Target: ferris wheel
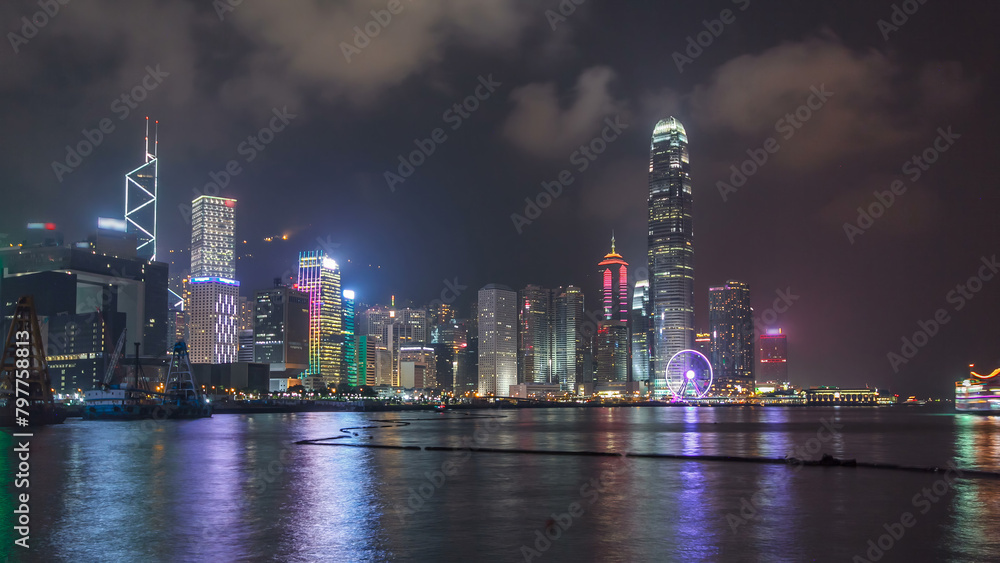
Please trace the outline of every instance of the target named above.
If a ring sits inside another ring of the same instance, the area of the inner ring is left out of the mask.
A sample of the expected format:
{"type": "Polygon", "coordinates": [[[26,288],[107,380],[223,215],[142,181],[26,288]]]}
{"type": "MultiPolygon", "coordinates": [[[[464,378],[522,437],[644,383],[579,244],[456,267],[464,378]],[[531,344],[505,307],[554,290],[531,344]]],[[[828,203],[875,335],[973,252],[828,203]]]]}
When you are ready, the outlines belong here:
{"type": "Polygon", "coordinates": [[[668,362],[666,373],[667,386],[676,398],[702,398],[709,392],[713,379],[711,363],[705,355],[695,350],[683,350],[673,355],[668,362]]]}

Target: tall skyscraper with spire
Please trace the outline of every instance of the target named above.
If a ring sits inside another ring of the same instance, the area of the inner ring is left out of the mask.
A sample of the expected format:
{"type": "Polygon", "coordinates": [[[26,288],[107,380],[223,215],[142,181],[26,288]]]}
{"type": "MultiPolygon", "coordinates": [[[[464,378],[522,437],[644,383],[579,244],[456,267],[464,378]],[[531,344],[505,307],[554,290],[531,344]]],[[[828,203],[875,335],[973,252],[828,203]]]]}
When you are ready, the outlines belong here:
{"type": "Polygon", "coordinates": [[[125,175],[125,219],[128,232],[136,234],[137,256],[152,261],[156,260],[157,210],[158,168],[158,120],[154,124],[154,136],[153,151],[150,153],[149,132],[149,120],[147,116],[144,155],[145,163],[125,175]]]}
{"type": "Polygon", "coordinates": [[[612,234],[611,252],[605,256],[599,265],[603,288],[603,299],[604,317],[599,324],[594,347],[595,358],[597,363],[596,382],[603,383],[629,381],[629,375],[630,337],[629,339],[628,265],[621,255],[616,252],[614,234],[612,234]]]}
{"type": "Polygon", "coordinates": [[[613,233],[611,243],[611,252],[605,256],[599,265],[603,286],[604,319],[608,321],[615,320],[628,322],[628,277],[627,270],[628,264],[621,255],[616,252],[615,245],[615,238],[613,233]]]}
{"type": "Polygon", "coordinates": [[[654,394],[659,397],[666,393],[666,368],[671,357],[679,351],[692,348],[694,341],[694,261],[692,207],[692,189],[687,135],[684,127],[676,118],[668,117],[655,125],[651,143],[648,210],[648,260],[650,289],[650,312],[653,323],[653,341],[651,345],[650,377],[654,382],[654,394]]]}

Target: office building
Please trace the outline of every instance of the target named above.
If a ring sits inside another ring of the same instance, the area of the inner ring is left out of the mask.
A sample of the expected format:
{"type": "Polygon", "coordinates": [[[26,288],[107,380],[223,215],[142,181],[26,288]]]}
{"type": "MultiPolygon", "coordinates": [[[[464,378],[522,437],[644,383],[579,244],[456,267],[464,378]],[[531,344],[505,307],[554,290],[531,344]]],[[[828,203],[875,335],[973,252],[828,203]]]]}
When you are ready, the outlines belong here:
{"type": "Polygon", "coordinates": [[[209,196],[199,196],[192,203],[191,277],[217,277],[231,279],[235,278],[235,212],[236,200],[209,196]]]}
{"type": "Polygon", "coordinates": [[[692,347],[694,339],[694,259],[692,209],[692,189],[687,135],[684,126],[672,116],[657,123],[651,138],[648,211],[648,260],[650,291],[650,311],[653,322],[653,340],[651,344],[651,374],[655,378],[654,393],[658,398],[666,395],[666,367],[670,358],[678,352],[692,347]]]}
{"type": "Polygon", "coordinates": [[[309,332],[309,295],[297,289],[280,285],[271,289],[256,292],[254,298],[254,362],[268,364],[272,378],[297,378],[308,368],[309,352],[308,342],[309,332]]]}
{"type": "Polygon", "coordinates": [[[788,382],[787,355],[787,341],[786,336],[780,328],[766,330],[766,334],[759,336],[759,352],[760,364],[756,378],[761,381],[788,382]]]}
{"type": "Polygon", "coordinates": [[[508,287],[497,284],[489,284],[478,291],[479,366],[478,389],[481,396],[508,396],[511,385],[517,385],[517,294],[508,287]]]}
{"type": "Polygon", "coordinates": [[[237,362],[254,363],[254,332],[251,328],[250,330],[238,330],[238,345],[237,362]]]}
{"type": "Polygon", "coordinates": [[[553,339],[554,356],[553,360],[554,370],[553,379],[559,382],[563,392],[575,392],[577,381],[588,378],[587,355],[588,350],[587,339],[583,333],[584,313],[584,293],[574,285],[556,290],[554,300],[555,325],[553,339]]]}
{"type": "Polygon", "coordinates": [[[554,320],[551,291],[536,285],[529,285],[520,291],[518,303],[519,329],[518,333],[519,349],[519,383],[549,383],[553,381],[553,356],[552,351],[554,320]]]}
{"type": "Polygon", "coordinates": [[[342,372],[344,335],[343,330],[343,309],[340,268],[336,261],[324,255],[323,250],[300,252],[298,278],[298,289],[308,294],[310,299],[309,314],[309,358],[307,370],[303,375],[307,389],[316,389],[338,385],[344,380],[342,372]]]}
{"type": "Polygon", "coordinates": [[[188,301],[185,306],[188,322],[188,349],[191,363],[231,363],[237,361],[239,320],[239,282],[234,279],[235,271],[235,210],[236,200],[209,196],[200,196],[192,202],[191,278],[188,283],[188,301]]]}
{"type": "Polygon", "coordinates": [[[189,300],[185,307],[188,318],[188,343],[189,359],[192,364],[208,363],[213,364],[232,363],[237,361],[238,347],[238,313],[239,281],[216,277],[192,277],[189,282],[189,300]]]}
{"type": "Polygon", "coordinates": [[[598,324],[597,333],[594,337],[593,353],[596,366],[594,382],[629,381],[629,370],[630,342],[628,325],[629,317],[627,262],[616,252],[614,235],[612,236],[611,251],[599,263],[599,271],[602,281],[603,317],[598,324]]]}
{"type": "Polygon", "coordinates": [[[341,371],[347,384],[353,387],[365,384],[365,380],[359,380],[357,369],[357,355],[355,336],[355,291],[345,289],[342,293],[343,337],[343,363],[341,371]]]}
{"type": "Polygon", "coordinates": [[[433,348],[426,346],[403,346],[399,351],[400,387],[408,389],[432,389],[438,387],[436,376],[436,356],[433,348]]]}
{"type": "Polygon", "coordinates": [[[730,280],[723,285],[709,289],[709,315],[712,353],[710,357],[714,373],[713,389],[709,393],[720,396],[745,395],[753,392],[755,383],[754,372],[754,331],[749,288],[745,282],[730,280]]]}
{"type": "Polygon", "coordinates": [[[641,280],[636,282],[632,299],[631,326],[632,380],[637,381],[648,381],[650,377],[650,344],[652,336],[652,324],[649,312],[649,285],[648,280],[641,280]]]}
{"type": "Polygon", "coordinates": [[[157,261],[157,221],[158,199],[158,125],[154,124],[153,150],[150,152],[149,121],[147,116],[144,155],[144,163],[125,175],[125,223],[127,232],[135,236],[134,247],[137,256],[149,261],[157,261]]]}
{"type": "Polygon", "coordinates": [[[602,281],[602,288],[604,315],[604,320],[617,320],[627,323],[629,319],[628,288],[627,264],[621,255],[616,252],[614,235],[612,237],[611,252],[607,254],[599,264],[599,271],[602,281]]]}
{"type": "Polygon", "coordinates": [[[142,355],[159,355],[167,348],[168,334],[167,309],[167,264],[136,258],[134,248],[130,257],[103,254],[103,247],[85,244],[72,247],[60,246],[18,247],[0,249],[0,304],[4,321],[8,322],[21,295],[34,295],[35,306],[41,322],[53,386],[59,393],[91,390],[104,375],[104,360],[124,330],[128,330],[126,351],[134,353],[133,342],[140,342],[142,355]]]}
{"type": "Polygon", "coordinates": [[[594,360],[596,364],[595,383],[625,382],[629,380],[629,346],[628,327],[624,321],[616,320],[603,320],[600,325],[595,339],[594,354],[594,360]]]}
{"type": "Polygon", "coordinates": [[[456,397],[458,396],[473,395],[477,394],[479,386],[478,379],[479,376],[478,367],[479,356],[478,335],[470,334],[467,343],[456,355],[456,365],[454,391],[456,397]]]}
{"type": "Polygon", "coordinates": [[[696,333],[695,344],[694,350],[696,350],[703,354],[707,358],[712,359],[712,344],[711,333],[696,333]]]}

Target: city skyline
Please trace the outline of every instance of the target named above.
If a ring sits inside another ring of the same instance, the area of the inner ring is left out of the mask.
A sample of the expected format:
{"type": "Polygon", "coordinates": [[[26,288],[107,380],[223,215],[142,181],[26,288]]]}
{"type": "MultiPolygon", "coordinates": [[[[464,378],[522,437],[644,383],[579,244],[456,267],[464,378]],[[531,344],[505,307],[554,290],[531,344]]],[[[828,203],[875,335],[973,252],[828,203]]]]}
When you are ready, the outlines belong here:
{"type": "MultiPolygon", "coordinates": [[[[505,37],[501,56],[490,55],[460,32],[433,43],[445,59],[392,56],[400,38],[385,34],[350,62],[333,56],[320,69],[308,64],[310,50],[286,36],[261,38],[253,24],[263,8],[244,6],[211,25],[221,37],[258,45],[285,44],[294,64],[249,99],[226,105],[219,94],[262,83],[236,65],[197,67],[205,49],[182,31],[171,50],[154,49],[133,32],[147,21],[188,21],[193,15],[180,7],[131,7],[110,24],[132,48],[124,59],[83,56],[111,48],[80,21],[99,7],[64,11],[37,37],[3,60],[14,76],[39,78],[30,92],[21,81],[8,84],[6,122],[18,146],[0,158],[10,195],[0,212],[0,232],[9,238],[26,222],[56,222],[66,234],[89,232],[94,218],[122,214],[122,177],[136,166],[147,117],[160,123],[158,255],[187,246],[191,199],[200,194],[245,201],[237,227],[239,279],[247,288],[266,289],[274,277],[296,269],[295,257],[301,249],[331,248],[362,302],[435,299],[447,280],[471,287],[497,282],[511,287],[577,285],[593,296],[600,286],[590,260],[614,229],[620,251],[635,267],[646,247],[645,197],[650,136],[658,120],[674,115],[690,134],[696,240],[695,331],[707,331],[707,289],[712,282],[736,277],[752,285],[755,315],[770,315],[789,332],[798,383],[886,386],[942,395],[967,363],[992,364],[998,356],[985,332],[998,295],[989,283],[956,311],[948,298],[994,255],[993,195],[982,190],[989,173],[974,147],[988,146],[996,112],[977,104],[994,83],[985,33],[993,4],[958,11],[927,5],[904,27],[885,38],[875,22],[887,17],[883,7],[859,2],[821,15],[790,2],[775,10],[751,5],[700,55],[678,67],[677,58],[711,15],[693,7],[612,7],[587,3],[553,31],[542,10],[485,30],[505,37]],[[448,136],[393,192],[383,173],[393,171],[439,127],[448,136]],[[62,88],[41,68],[64,64],[101,78],[86,88],[62,88]],[[913,355],[908,344],[940,307],[952,313],[952,321],[913,355]],[[127,112],[109,112],[110,104],[144,83],[145,99],[127,112]],[[628,37],[604,37],[601,22],[626,17],[635,27],[628,37]],[[53,36],[80,47],[63,64],[50,51],[53,36]],[[518,234],[509,217],[525,213],[527,196],[540,212],[518,234]],[[913,162],[936,144],[951,147],[925,169],[913,162]],[[781,145],[761,166],[752,159],[772,136],[781,145]],[[78,164],[65,150],[90,141],[101,140],[78,164]],[[908,187],[879,212],[880,200],[898,178],[908,187]],[[406,233],[422,248],[448,248],[448,252],[414,253],[400,244],[406,233]],[[448,115],[442,113],[473,96],[477,110],[448,115]],[[939,224],[973,225],[941,238],[939,224]],[[920,39],[931,27],[946,51],[920,39]],[[830,341],[850,352],[828,362],[830,341]],[[356,70],[394,68],[400,72],[354,76],[356,70]],[[784,117],[817,108],[795,127],[784,117]],[[538,46],[555,65],[534,65],[538,46]],[[779,34],[739,32],[774,27],[787,30],[779,34]],[[53,161],[72,169],[56,176],[53,161]],[[663,53],[655,61],[634,53],[663,53]],[[50,92],[44,104],[35,92],[50,92]]],[[[368,19],[362,12],[319,15],[335,43],[368,19]]],[[[13,23],[24,14],[14,4],[1,8],[13,23]]],[[[465,30],[489,27],[474,17],[459,24],[465,30]]],[[[466,309],[473,298],[467,291],[455,304],[466,309]]]]}

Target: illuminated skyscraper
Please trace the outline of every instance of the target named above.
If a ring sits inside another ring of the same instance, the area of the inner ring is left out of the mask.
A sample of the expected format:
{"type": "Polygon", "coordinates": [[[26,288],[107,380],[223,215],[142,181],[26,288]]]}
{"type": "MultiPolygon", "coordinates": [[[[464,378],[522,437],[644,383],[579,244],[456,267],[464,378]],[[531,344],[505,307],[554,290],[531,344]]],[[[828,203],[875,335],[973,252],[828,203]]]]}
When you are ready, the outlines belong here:
{"type": "Polygon", "coordinates": [[[343,309],[340,267],[333,259],[325,256],[323,250],[300,252],[297,289],[310,295],[309,314],[309,356],[308,367],[303,375],[306,381],[303,385],[310,389],[316,389],[331,385],[336,386],[344,380],[342,372],[344,335],[343,330],[343,309]]]}
{"type": "Polygon", "coordinates": [[[156,260],[158,168],[158,120],[155,124],[153,152],[149,151],[149,120],[147,116],[144,157],[145,163],[125,175],[125,216],[128,232],[136,234],[137,253],[139,257],[152,261],[156,260]]]}
{"type": "Polygon", "coordinates": [[[595,340],[595,356],[596,366],[595,383],[624,382],[629,380],[628,364],[629,360],[629,345],[628,328],[625,321],[615,320],[604,320],[600,324],[595,340]]]}
{"type": "Polygon", "coordinates": [[[687,136],[684,126],[672,116],[659,122],[653,131],[650,159],[648,212],[648,259],[653,340],[651,348],[651,377],[655,378],[655,395],[662,396],[666,394],[665,371],[669,360],[675,353],[692,347],[694,339],[694,280],[692,204],[692,190],[687,136]]]}
{"type": "Polygon", "coordinates": [[[236,362],[238,353],[239,281],[217,277],[192,277],[189,283],[189,302],[186,306],[189,322],[188,332],[189,336],[188,348],[190,363],[195,364],[220,364],[236,362]]]}
{"type": "Polygon", "coordinates": [[[611,251],[599,264],[600,272],[602,279],[604,315],[604,320],[616,320],[625,322],[629,321],[628,310],[628,287],[627,262],[615,251],[615,239],[612,235],[611,251]]]}
{"type": "Polygon", "coordinates": [[[531,383],[552,383],[552,357],[553,321],[551,291],[535,285],[529,285],[520,291],[518,304],[519,326],[519,373],[518,382],[531,383]]]}
{"type": "Polygon", "coordinates": [[[631,334],[632,354],[632,381],[648,381],[650,376],[650,353],[649,349],[652,326],[649,310],[650,303],[649,296],[649,285],[648,280],[641,280],[636,282],[632,300],[631,334]]]}
{"type": "Polygon", "coordinates": [[[627,262],[615,251],[615,238],[613,234],[610,251],[599,264],[599,271],[602,278],[602,287],[604,315],[599,325],[595,341],[594,353],[596,364],[596,381],[601,383],[622,381],[628,381],[629,367],[629,355],[630,342],[628,324],[629,319],[627,262]]]}
{"type": "Polygon", "coordinates": [[[787,339],[781,328],[777,329],[767,329],[767,333],[760,336],[759,342],[760,354],[760,364],[756,379],[762,381],[772,381],[778,383],[788,382],[787,357],[787,339]]]}
{"type": "Polygon", "coordinates": [[[697,333],[695,340],[695,347],[694,349],[700,352],[707,358],[712,358],[711,333],[697,333]]]}
{"type": "Polygon", "coordinates": [[[236,200],[209,196],[200,196],[192,202],[191,277],[217,277],[231,279],[235,278],[235,210],[236,200]]]}
{"type": "Polygon", "coordinates": [[[398,310],[390,309],[388,322],[385,326],[386,343],[392,362],[392,385],[397,387],[401,385],[399,366],[400,359],[399,352],[404,347],[424,344],[429,342],[428,318],[426,309],[417,309],[406,308],[398,310]]]}
{"type": "Polygon", "coordinates": [[[505,286],[491,283],[478,291],[478,324],[479,336],[478,387],[480,395],[504,397],[509,396],[510,386],[517,384],[517,293],[505,286]]]}
{"type": "Polygon", "coordinates": [[[343,361],[342,372],[348,384],[352,386],[364,385],[365,381],[358,378],[356,354],[357,352],[355,338],[355,294],[353,290],[343,290],[343,361]]]}
{"type": "Polygon", "coordinates": [[[576,286],[568,286],[555,291],[554,304],[555,319],[554,338],[554,380],[559,382],[561,390],[565,392],[576,392],[576,383],[586,376],[585,370],[590,370],[584,365],[587,349],[587,342],[582,329],[585,318],[584,313],[584,293],[576,286]]]}
{"type": "Polygon", "coordinates": [[[271,378],[297,378],[308,366],[309,295],[291,287],[277,285],[272,289],[257,291],[254,300],[254,362],[270,364],[271,378]]]}
{"type": "Polygon", "coordinates": [[[188,303],[185,308],[189,319],[189,336],[188,349],[191,363],[209,363],[214,364],[237,362],[239,318],[239,282],[234,279],[235,269],[234,251],[235,211],[236,200],[201,195],[192,202],[191,276],[189,283],[188,303]]]}
{"type": "Polygon", "coordinates": [[[745,282],[730,280],[723,286],[709,288],[709,315],[712,353],[711,358],[715,375],[711,393],[715,395],[739,395],[751,393],[754,389],[754,331],[749,288],[745,282]]]}

